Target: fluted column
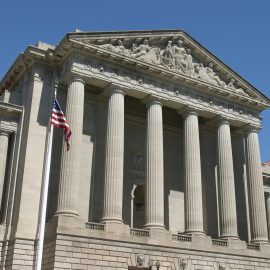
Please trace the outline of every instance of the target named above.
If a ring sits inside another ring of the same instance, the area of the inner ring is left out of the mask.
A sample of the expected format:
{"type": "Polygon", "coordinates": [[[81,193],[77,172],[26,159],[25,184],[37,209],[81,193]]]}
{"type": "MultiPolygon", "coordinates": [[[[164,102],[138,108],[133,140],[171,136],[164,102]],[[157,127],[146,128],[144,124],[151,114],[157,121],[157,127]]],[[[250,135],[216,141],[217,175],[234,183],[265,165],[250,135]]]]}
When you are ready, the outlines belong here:
{"type": "Polygon", "coordinates": [[[164,172],[163,149],[163,128],[162,109],[162,105],[160,101],[156,99],[151,99],[147,104],[147,126],[146,149],[146,216],[146,221],[145,228],[164,228],[164,172]]]}
{"type": "Polygon", "coordinates": [[[264,198],[264,191],[262,174],[260,154],[258,135],[258,129],[252,128],[246,131],[246,151],[247,173],[248,187],[249,197],[250,215],[251,237],[251,242],[264,242],[268,240],[267,223],[266,218],[266,214],[264,198]]]}
{"type": "Polygon", "coordinates": [[[268,192],[267,191],[265,199],[266,205],[266,213],[268,228],[268,238],[270,241],[270,193],[268,192]]]}
{"type": "Polygon", "coordinates": [[[203,220],[202,197],[202,188],[201,171],[200,148],[199,136],[198,115],[195,111],[187,111],[184,115],[184,170],[185,192],[186,229],[186,233],[191,233],[200,234],[204,233],[203,230],[203,220]]]}
{"type": "Polygon", "coordinates": [[[69,151],[67,151],[65,146],[63,146],[61,165],[59,188],[57,214],[64,214],[69,215],[78,216],[78,198],[80,175],[81,155],[82,139],[83,125],[84,103],[84,87],[85,83],[83,79],[77,76],[71,78],[68,88],[67,97],[66,113],[66,117],[71,129],[72,134],[71,139],[71,146],[69,151]]]}
{"type": "Polygon", "coordinates": [[[7,131],[1,130],[0,131],[0,206],[1,206],[3,191],[5,176],[7,162],[8,150],[9,138],[9,134],[7,131]]]}
{"type": "Polygon", "coordinates": [[[104,209],[102,221],[105,222],[113,222],[122,223],[123,186],[123,173],[124,151],[124,92],[119,88],[111,89],[111,95],[109,99],[108,110],[107,133],[106,155],[105,172],[104,200],[104,209]]]}
{"type": "Polygon", "coordinates": [[[220,119],[218,124],[217,135],[217,151],[218,173],[219,202],[219,206],[220,210],[219,212],[220,218],[220,238],[238,238],[237,224],[236,203],[235,193],[234,172],[233,165],[232,146],[231,141],[230,126],[229,122],[225,119],[220,119]]]}

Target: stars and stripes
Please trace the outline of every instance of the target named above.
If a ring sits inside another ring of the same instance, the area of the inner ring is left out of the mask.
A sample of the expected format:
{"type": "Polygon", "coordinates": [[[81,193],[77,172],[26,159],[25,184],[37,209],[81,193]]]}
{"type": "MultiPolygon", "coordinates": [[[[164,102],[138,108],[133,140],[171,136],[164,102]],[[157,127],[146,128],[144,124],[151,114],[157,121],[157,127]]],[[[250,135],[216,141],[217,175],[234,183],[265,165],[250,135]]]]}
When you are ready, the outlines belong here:
{"type": "Polygon", "coordinates": [[[56,127],[62,128],[64,130],[66,145],[67,143],[67,151],[69,150],[70,146],[71,129],[70,128],[63,112],[55,96],[54,100],[52,112],[51,119],[51,124],[52,124],[56,127]]]}

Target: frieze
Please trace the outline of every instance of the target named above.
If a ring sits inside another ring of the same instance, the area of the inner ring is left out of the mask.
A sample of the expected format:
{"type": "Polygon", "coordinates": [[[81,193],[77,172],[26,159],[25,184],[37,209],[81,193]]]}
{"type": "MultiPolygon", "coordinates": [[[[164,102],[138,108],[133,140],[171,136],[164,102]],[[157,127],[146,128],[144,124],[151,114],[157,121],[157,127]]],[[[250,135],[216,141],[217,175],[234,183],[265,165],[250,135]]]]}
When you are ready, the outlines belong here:
{"type": "Polygon", "coordinates": [[[100,45],[98,46],[111,52],[134,58],[147,63],[164,67],[178,72],[186,76],[200,80],[205,82],[245,96],[249,96],[247,91],[238,86],[235,79],[231,78],[228,82],[225,82],[220,71],[214,70],[214,66],[212,62],[207,64],[202,62],[193,54],[191,49],[184,45],[183,40],[179,39],[173,43],[170,39],[164,48],[157,46],[150,46],[148,39],[144,39],[141,44],[133,43],[129,48],[119,39],[115,45],[109,43],[100,45]]]}
{"type": "Polygon", "coordinates": [[[103,80],[110,82],[119,83],[132,89],[137,89],[145,92],[150,90],[160,94],[162,97],[167,98],[180,103],[186,103],[186,105],[192,105],[196,104],[200,108],[218,114],[222,112],[226,114],[232,115],[238,119],[247,122],[252,122],[258,125],[260,122],[259,115],[259,111],[252,110],[249,106],[244,106],[239,102],[230,100],[222,97],[210,96],[201,92],[201,91],[183,84],[161,78],[153,75],[149,75],[142,71],[133,70],[122,66],[119,64],[110,62],[93,56],[92,58],[87,57],[84,61],[84,71],[90,76],[96,76],[103,80]]]}

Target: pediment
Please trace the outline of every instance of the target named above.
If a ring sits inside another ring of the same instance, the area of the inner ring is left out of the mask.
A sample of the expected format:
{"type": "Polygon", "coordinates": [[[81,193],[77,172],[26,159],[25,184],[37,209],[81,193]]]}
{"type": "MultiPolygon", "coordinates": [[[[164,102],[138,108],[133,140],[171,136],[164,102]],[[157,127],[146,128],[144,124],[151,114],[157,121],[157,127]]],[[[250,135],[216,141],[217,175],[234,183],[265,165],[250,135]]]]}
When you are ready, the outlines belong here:
{"type": "Polygon", "coordinates": [[[160,68],[177,73],[184,77],[188,77],[225,90],[239,96],[246,97],[269,104],[269,99],[230,68],[185,32],[178,30],[170,30],[168,31],[142,31],[110,32],[88,33],[82,32],[69,34],[69,39],[79,41],[97,47],[97,49],[104,50],[111,54],[137,61],[160,68]]]}

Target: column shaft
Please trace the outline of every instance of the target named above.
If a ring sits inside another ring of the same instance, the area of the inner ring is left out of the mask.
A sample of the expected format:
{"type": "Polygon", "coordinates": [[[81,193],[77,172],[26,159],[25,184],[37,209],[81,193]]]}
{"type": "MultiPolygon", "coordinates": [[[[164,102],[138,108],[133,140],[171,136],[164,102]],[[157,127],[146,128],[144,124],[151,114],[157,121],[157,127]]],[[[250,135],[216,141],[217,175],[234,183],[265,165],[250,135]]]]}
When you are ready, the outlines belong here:
{"type": "Polygon", "coordinates": [[[122,222],[123,187],[123,173],[124,151],[124,92],[119,89],[113,89],[109,100],[108,109],[107,134],[106,154],[105,173],[104,200],[104,211],[102,221],[107,222],[122,222]]]}
{"type": "Polygon", "coordinates": [[[268,238],[270,241],[270,193],[266,193],[266,214],[267,218],[268,230],[268,238]]]}
{"type": "Polygon", "coordinates": [[[9,135],[9,133],[5,131],[0,131],[0,208],[1,206],[4,184],[6,172],[7,159],[8,153],[9,135]]]}
{"type": "Polygon", "coordinates": [[[146,149],[146,190],[146,228],[164,228],[164,177],[163,144],[163,129],[162,108],[162,104],[157,100],[151,100],[147,105],[147,126],[146,149]]]}
{"type": "Polygon", "coordinates": [[[264,242],[268,240],[268,236],[267,227],[265,206],[263,182],[261,165],[259,144],[258,133],[256,129],[250,129],[246,135],[246,153],[247,171],[247,175],[250,207],[250,211],[251,239],[252,242],[264,242]]]}
{"type": "Polygon", "coordinates": [[[198,117],[197,113],[188,111],[184,116],[184,170],[185,192],[186,229],[186,233],[203,233],[203,220],[202,197],[201,166],[200,153],[199,130],[198,121],[198,117]]]}
{"type": "Polygon", "coordinates": [[[219,123],[217,133],[217,141],[218,175],[219,200],[220,216],[220,238],[238,238],[237,223],[236,205],[235,190],[234,175],[233,162],[232,150],[230,128],[229,122],[225,120],[221,120],[219,123]]]}
{"type": "Polygon", "coordinates": [[[83,124],[84,102],[84,88],[85,82],[79,77],[72,77],[69,85],[67,94],[66,117],[71,129],[72,134],[71,139],[71,146],[69,152],[64,145],[63,148],[61,164],[60,181],[59,186],[58,203],[57,214],[78,215],[78,195],[79,190],[81,157],[82,138],[83,124]]]}

